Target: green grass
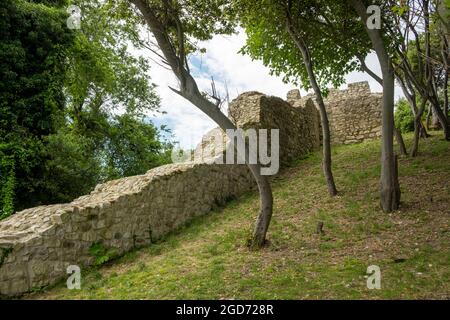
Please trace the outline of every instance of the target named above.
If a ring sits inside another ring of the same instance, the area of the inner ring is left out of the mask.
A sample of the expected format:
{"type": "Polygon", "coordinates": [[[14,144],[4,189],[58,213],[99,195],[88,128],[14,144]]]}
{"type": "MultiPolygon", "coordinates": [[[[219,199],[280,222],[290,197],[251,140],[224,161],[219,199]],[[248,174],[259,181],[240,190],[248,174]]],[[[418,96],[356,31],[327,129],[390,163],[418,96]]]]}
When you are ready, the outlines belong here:
{"type": "MultiPolygon", "coordinates": [[[[400,182],[402,190],[402,205],[399,211],[391,214],[383,213],[379,208],[378,180],[380,169],[379,141],[334,148],[334,174],[340,194],[335,199],[328,196],[320,165],[320,151],[292,164],[273,183],[275,204],[273,218],[268,235],[271,244],[259,251],[251,251],[245,246],[258,210],[258,195],[254,193],[228,203],[225,208],[216,210],[209,215],[197,218],[153,245],[132,252],[103,266],[84,270],[82,277],[82,290],[66,290],[64,283],[25,297],[33,299],[272,299],[419,299],[423,298],[450,299],[450,230],[449,225],[450,203],[450,144],[440,139],[440,132],[425,143],[421,141],[419,158],[400,158],[400,182]],[[366,270],[369,265],[378,265],[382,271],[381,290],[368,290],[366,284],[366,270]],[[318,221],[323,221],[325,234],[318,236],[315,232],[318,221]]],[[[408,135],[405,140],[410,144],[412,136],[408,135]]]]}

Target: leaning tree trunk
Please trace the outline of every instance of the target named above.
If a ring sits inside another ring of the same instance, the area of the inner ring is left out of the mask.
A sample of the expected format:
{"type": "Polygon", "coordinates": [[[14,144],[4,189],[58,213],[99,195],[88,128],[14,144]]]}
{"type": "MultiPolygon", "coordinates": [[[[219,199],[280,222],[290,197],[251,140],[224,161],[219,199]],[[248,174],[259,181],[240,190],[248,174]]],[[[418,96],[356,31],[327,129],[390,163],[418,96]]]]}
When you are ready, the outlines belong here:
{"type": "Polygon", "coordinates": [[[450,127],[446,117],[440,106],[440,104],[438,99],[435,95],[431,95],[433,96],[430,96],[430,101],[433,112],[433,117],[434,115],[437,119],[444,132],[445,141],[446,140],[450,141],[450,127]]]}
{"type": "MultiPolygon", "coordinates": [[[[448,123],[450,124],[449,106],[448,89],[449,77],[448,75],[450,71],[447,71],[444,80],[444,113],[448,123]]],[[[448,67],[446,67],[446,70],[448,70],[448,67]]]]}
{"type": "Polygon", "coordinates": [[[315,93],[320,115],[323,139],[323,159],[322,163],[324,175],[327,183],[328,191],[331,196],[336,196],[338,193],[335,183],[332,171],[331,141],[331,137],[328,117],[322,94],[316,79],[314,72],[313,63],[307,46],[302,37],[296,31],[289,17],[288,16],[286,24],[288,32],[301,53],[305,67],[307,71],[311,87],[312,87],[315,93]]]}
{"type": "Polygon", "coordinates": [[[410,153],[411,157],[416,157],[418,153],[418,148],[420,136],[421,135],[422,125],[421,119],[425,109],[426,104],[427,100],[423,100],[421,105],[416,114],[415,113],[414,124],[414,135],[412,148],[410,153]]]}
{"type": "Polygon", "coordinates": [[[427,131],[430,131],[430,125],[432,114],[432,109],[431,105],[429,105],[426,119],[426,127],[427,131]]]}
{"type": "MultiPolygon", "coordinates": [[[[190,73],[187,65],[187,61],[185,45],[185,36],[183,26],[176,12],[166,7],[166,11],[171,15],[169,20],[160,21],[156,13],[152,3],[145,0],[128,0],[135,5],[142,14],[146,22],[153,34],[165,60],[164,62],[170,67],[180,83],[180,90],[171,89],[189,101],[213,120],[223,130],[231,129],[235,130],[236,126],[221,112],[219,108],[202,95],[198,88],[197,83],[190,73]],[[170,38],[168,24],[175,25],[177,29],[176,37],[178,47],[176,50],[173,43],[170,38]]],[[[258,186],[260,197],[260,212],[256,222],[251,245],[254,247],[262,247],[265,243],[267,231],[272,217],[273,199],[270,183],[267,176],[263,176],[260,171],[261,167],[259,164],[250,165],[248,162],[249,156],[249,148],[246,147],[245,157],[246,163],[254,177],[258,186]]],[[[163,2],[163,6],[170,6],[169,2],[163,2]]],[[[244,138],[238,136],[239,140],[244,138]]]]}
{"type": "Polygon", "coordinates": [[[323,169],[328,189],[329,194],[332,196],[336,196],[338,192],[335,183],[332,171],[331,139],[328,115],[327,114],[326,109],[321,92],[314,75],[312,67],[311,60],[306,58],[305,63],[308,73],[310,80],[311,85],[315,93],[320,115],[322,129],[323,141],[322,140],[323,146],[323,169]]]}
{"type": "Polygon", "coordinates": [[[402,135],[400,130],[394,125],[394,132],[395,138],[397,142],[400,152],[401,155],[406,156],[407,154],[406,146],[402,135]]]}
{"type": "Polygon", "coordinates": [[[381,68],[383,80],[383,97],[382,120],[381,176],[380,183],[380,199],[381,207],[384,212],[391,212],[398,209],[400,202],[400,198],[401,194],[398,179],[398,167],[397,158],[394,154],[393,138],[394,124],[394,89],[395,83],[394,76],[394,72],[391,61],[385,48],[382,36],[379,30],[375,29],[368,29],[366,23],[368,17],[365,5],[361,0],[349,0],[355,10],[361,18],[372,43],[373,48],[377,55],[381,68]]]}
{"type": "MultiPolygon", "coordinates": [[[[433,109],[433,115],[437,117],[439,122],[441,126],[444,131],[444,135],[446,140],[450,141],[450,128],[447,117],[444,112],[441,108],[439,98],[437,94],[437,88],[436,81],[431,64],[431,60],[427,58],[426,63],[427,89],[428,89],[428,99],[429,99],[433,109]]],[[[431,57],[431,45],[430,22],[430,16],[428,4],[429,4],[429,0],[424,0],[423,9],[424,7],[425,31],[425,39],[426,57],[431,57]]]]}
{"type": "MultiPolygon", "coordinates": [[[[400,84],[403,93],[410,105],[413,114],[415,118],[418,112],[418,111],[416,99],[416,95],[414,91],[413,87],[409,79],[406,76],[403,80],[402,78],[399,74],[395,74],[396,79],[397,78],[399,84],[400,84]],[[406,84],[410,89],[410,91],[408,91],[406,84]]],[[[423,138],[428,138],[429,136],[427,130],[421,120],[420,120],[419,124],[419,128],[420,136],[423,138]]],[[[382,81],[380,84],[382,85],[382,81]]],[[[394,129],[397,130],[399,129],[394,129]]]]}
{"type": "MultiPolygon", "coordinates": [[[[245,160],[257,184],[260,196],[260,212],[256,221],[252,239],[250,245],[253,248],[262,248],[266,242],[266,236],[271,219],[273,210],[273,197],[270,182],[268,176],[261,175],[261,166],[258,164],[249,164],[249,158],[256,158],[249,155],[249,149],[246,145],[245,150],[245,160]]],[[[222,113],[219,108],[218,108],[198,92],[193,94],[180,92],[180,94],[195,105],[217,123],[223,131],[227,132],[228,129],[236,130],[236,127],[231,120],[222,113]]],[[[238,143],[245,143],[245,138],[237,134],[237,139],[242,140],[238,143]]],[[[193,77],[190,81],[194,81],[193,77]]],[[[230,137],[231,139],[235,137],[230,137]]]]}

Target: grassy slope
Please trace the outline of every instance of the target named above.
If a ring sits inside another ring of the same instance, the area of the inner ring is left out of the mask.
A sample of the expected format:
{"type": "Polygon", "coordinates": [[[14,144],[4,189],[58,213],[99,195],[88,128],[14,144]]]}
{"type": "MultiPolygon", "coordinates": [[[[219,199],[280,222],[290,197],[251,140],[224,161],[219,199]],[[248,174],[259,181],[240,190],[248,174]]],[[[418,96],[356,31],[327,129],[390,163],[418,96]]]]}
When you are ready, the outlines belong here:
{"type": "Polygon", "coordinates": [[[378,207],[379,141],[334,148],[334,171],[340,194],[336,199],[328,198],[320,166],[320,153],[318,152],[288,168],[274,183],[275,210],[269,233],[270,246],[258,252],[250,252],[245,245],[258,209],[258,195],[252,194],[230,203],[226,207],[198,219],[152,246],[134,251],[104,267],[91,269],[83,273],[82,291],[70,291],[61,284],[53,288],[27,296],[27,298],[52,299],[195,299],[203,298],[270,299],[294,299],[427,298],[450,299],[450,227],[450,148],[448,142],[440,141],[440,134],[425,144],[421,142],[420,156],[416,159],[402,158],[400,162],[402,197],[402,209],[392,214],[384,214],[378,207]],[[367,290],[365,277],[367,267],[374,264],[380,266],[382,275],[382,290],[367,290]],[[324,221],[325,235],[315,235],[317,221],[324,221]]]}

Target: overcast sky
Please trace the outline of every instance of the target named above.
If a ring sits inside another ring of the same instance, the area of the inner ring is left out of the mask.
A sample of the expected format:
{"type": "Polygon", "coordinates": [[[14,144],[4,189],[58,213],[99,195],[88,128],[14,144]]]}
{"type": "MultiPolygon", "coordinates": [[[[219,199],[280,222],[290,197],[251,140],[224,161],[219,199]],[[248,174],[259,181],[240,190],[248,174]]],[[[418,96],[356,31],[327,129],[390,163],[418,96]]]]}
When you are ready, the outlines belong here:
{"type": "MultiPolygon", "coordinates": [[[[210,92],[211,76],[214,77],[218,89],[224,97],[224,84],[226,80],[231,100],[235,98],[241,93],[248,91],[258,91],[265,94],[277,96],[285,99],[288,91],[296,87],[283,83],[281,77],[270,76],[269,71],[260,61],[253,61],[248,57],[237,53],[246,41],[244,32],[232,36],[217,36],[201,45],[207,49],[205,54],[197,55],[190,59],[192,71],[198,83],[201,90],[210,92]]],[[[162,110],[166,111],[167,115],[160,115],[149,117],[158,126],[165,124],[171,129],[175,140],[179,142],[180,146],[185,149],[195,147],[205,133],[216,126],[212,121],[194,106],[170,90],[168,86],[177,87],[177,82],[171,71],[167,70],[155,63],[152,63],[151,76],[154,83],[158,86],[157,91],[162,101],[162,110]]],[[[346,77],[348,83],[363,81],[369,81],[372,91],[381,92],[381,86],[364,73],[354,72],[346,77]]],[[[368,67],[380,74],[380,69],[375,55],[370,55],[367,60],[368,67]]],[[[396,88],[396,99],[401,95],[400,89],[396,88]]],[[[305,91],[300,88],[303,96],[305,91]]]]}

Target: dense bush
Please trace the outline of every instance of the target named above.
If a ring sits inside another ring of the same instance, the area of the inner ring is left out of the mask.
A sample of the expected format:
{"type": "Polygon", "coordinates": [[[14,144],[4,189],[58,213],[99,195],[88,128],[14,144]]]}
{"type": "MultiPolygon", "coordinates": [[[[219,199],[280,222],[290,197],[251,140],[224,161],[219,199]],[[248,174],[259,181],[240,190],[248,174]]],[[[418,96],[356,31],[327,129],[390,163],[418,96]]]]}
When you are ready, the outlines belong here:
{"type": "Polygon", "coordinates": [[[57,119],[63,116],[65,98],[63,94],[65,62],[65,53],[73,41],[73,34],[65,27],[66,13],[62,10],[21,0],[2,0],[0,4],[0,187],[0,210],[3,217],[9,215],[14,209],[21,208],[38,203],[42,194],[43,176],[45,165],[44,137],[57,131],[57,119]]]}
{"type": "Polygon", "coordinates": [[[160,101],[148,76],[149,65],[145,59],[135,57],[127,52],[127,45],[122,34],[130,29],[111,19],[94,3],[84,2],[83,31],[69,29],[66,24],[67,17],[65,0],[1,0],[0,5],[0,219],[28,207],[69,201],[92,190],[96,185],[106,180],[144,173],[151,168],[170,162],[171,143],[162,140],[159,129],[145,119],[146,113],[158,111],[160,101]]]}
{"type": "Polygon", "coordinates": [[[413,114],[410,106],[406,99],[401,99],[396,103],[395,108],[395,115],[394,115],[396,127],[401,130],[402,134],[403,133],[414,131],[414,116],[413,114]]]}

